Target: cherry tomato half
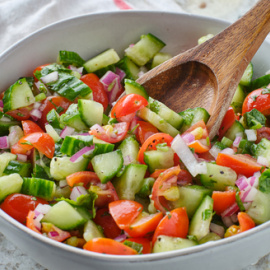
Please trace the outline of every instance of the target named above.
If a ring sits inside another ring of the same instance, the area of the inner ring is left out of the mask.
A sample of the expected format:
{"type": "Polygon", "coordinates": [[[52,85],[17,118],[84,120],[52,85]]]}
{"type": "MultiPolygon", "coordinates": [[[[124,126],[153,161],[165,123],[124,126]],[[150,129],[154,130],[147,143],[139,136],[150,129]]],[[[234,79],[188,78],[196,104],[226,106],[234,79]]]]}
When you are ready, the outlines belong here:
{"type": "Polygon", "coordinates": [[[53,109],[55,109],[60,115],[64,113],[68,108],[72,102],[65,98],[60,96],[49,96],[51,97],[47,97],[44,101],[43,99],[42,104],[39,109],[42,113],[42,115],[40,119],[38,121],[39,126],[44,129],[47,122],[47,114],[53,109]]]}
{"type": "Polygon", "coordinates": [[[9,215],[18,221],[24,224],[26,223],[26,218],[28,214],[29,211],[33,211],[39,203],[43,204],[47,204],[49,203],[45,200],[37,197],[21,194],[15,193],[6,197],[5,199],[0,206],[1,209],[9,215]]]}
{"type": "Polygon", "coordinates": [[[117,102],[112,109],[111,113],[111,117],[116,119],[121,120],[121,116],[122,117],[134,114],[139,110],[148,105],[148,101],[143,97],[141,95],[135,94],[129,94],[124,96],[119,100],[117,102]]]}
{"type": "Polygon", "coordinates": [[[43,132],[43,130],[34,122],[30,120],[25,120],[23,121],[22,122],[22,126],[24,133],[24,135],[26,135],[36,132],[43,132]]]}
{"type": "Polygon", "coordinates": [[[144,152],[148,150],[156,150],[156,145],[159,144],[166,142],[168,146],[170,146],[172,141],[173,141],[173,137],[168,134],[164,133],[156,133],[147,138],[147,139],[142,146],[139,151],[138,156],[138,161],[141,163],[145,164],[144,159],[144,152]]]}
{"type": "Polygon", "coordinates": [[[269,115],[270,113],[269,108],[270,110],[270,94],[268,93],[264,93],[265,89],[257,89],[248,94],[244,101],[242,108],[242,114],[243,114],[252,110],[252,109],[256,109],[265,115],[269,115]]]}
{"type": "Polygon", "coordinates": [[[89,74],[84,75],[80,78],[85,84],[89,86],[92,91],[93,95],[93,100],[102,104],[104,108],[104,110],[107,108],[108,104],[108,98],[105,90],[103,85],[100,81],[98,76],[93,73],[89,73],[89,74]]]}
{"type": "Polygon", "coordinates": [[[19,140],[19,145],[26,150],[30,150],[34,147],[35,148],[49,158],[53,158],[54,153],[55,149],[55,143],[53,139],[49,134],[42,132],[37,132],[26,135],[19,140]]]}
{"type": "Polygon", "coordinates": [[[10,111],[9,111],[5,113],[11,116],[15,119],[19,121],[26,120],[30,118],[30,113],[33,108],[33,105],[28,105],[30,106],[20,108],[10,111]]]}
{"type": "Polygon", "coordinates": [[[100,129],[93,128],[96,127],[94,126],[90,129],[89,133],[92,135],[96,136],[97,138],[107,142],[110,143],[115,143],[119,142],[125,138],[129,129],[129,123],[127,122],[120,122],[122,123],[117,123],[112,125],[108,125],[104,126],[100,129]]]}

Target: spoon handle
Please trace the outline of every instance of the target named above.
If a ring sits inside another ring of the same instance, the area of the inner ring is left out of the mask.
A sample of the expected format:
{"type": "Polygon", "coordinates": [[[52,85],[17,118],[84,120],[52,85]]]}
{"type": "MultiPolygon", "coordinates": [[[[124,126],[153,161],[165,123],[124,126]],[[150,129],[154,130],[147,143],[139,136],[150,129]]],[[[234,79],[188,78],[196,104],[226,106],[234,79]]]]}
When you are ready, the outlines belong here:
{"type": "Polygon", "coordinates": [[[227,80],[234,80],[236,84],[240,81],[242,74],[260,46],[266,37],[270,30],[270,0],[261,0],[247,13],[240,19],[230,26],[224,31],[217,35],[212,39],[202,44],[199,48],[198,53],[195,57],[212,69],[218,80],[219,85],[222,84],[228,85],[227,80]],[[232,77],[228,76],[229,71],[233,71],[232,77]],[[223,65],[225,61],[226,65],[223,65]]]}

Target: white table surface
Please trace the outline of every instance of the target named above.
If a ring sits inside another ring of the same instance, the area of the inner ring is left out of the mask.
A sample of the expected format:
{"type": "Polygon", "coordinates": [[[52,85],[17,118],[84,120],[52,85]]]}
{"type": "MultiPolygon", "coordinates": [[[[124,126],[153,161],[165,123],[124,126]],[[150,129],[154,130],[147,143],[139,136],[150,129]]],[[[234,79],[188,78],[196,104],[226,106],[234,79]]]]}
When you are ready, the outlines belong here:
{"type": "MultiPolygon", "coordinates": [[[[79,0],[81,1],[68,0],[0,0],[0,53],[17,41],[39,28],[59,20],[87,13],[114,10],[119,10],[121,7],[117,5],[115,0],[79,0]],[[28,17],[23,17],[24,11],[28,13],[28,17]]],[[[125,3],[134,9],[151,10],[162,10],[184,12],[192,13],[224,19],[233,22],[247,11],[257,0],[126,0],[125,3]]],[[[0,270],[45,270],[45,268],[37,263],[14,245],[0,233],[0,270]]],[[[270,254],[260,259],[256,264],[238,270],[270,270],[270,254]]],[[[58,270],[56,269],[47,269],[50,270],[58,270]]]]}

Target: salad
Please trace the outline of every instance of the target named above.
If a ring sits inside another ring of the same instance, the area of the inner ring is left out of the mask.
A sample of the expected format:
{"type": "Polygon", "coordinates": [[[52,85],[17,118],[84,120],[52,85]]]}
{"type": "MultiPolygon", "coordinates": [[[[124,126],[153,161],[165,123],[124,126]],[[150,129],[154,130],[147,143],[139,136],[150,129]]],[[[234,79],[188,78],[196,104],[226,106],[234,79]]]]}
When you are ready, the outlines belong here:
{"type": "MultiPolygon", "coordinates": [[[[149,96],[144,88],[136,82],[137,78],[152,68],[169,59],[172,55],[160,51],[166,44],[153,34],[145,34],[137,43],[129,45],[121,59],[115,49],[109,49],[86,61],[73,51],[59,51],[56,63],[45,63],[33,70],[33,76],[20,78],[1,94],[0,105],[0,208],[15,219],[37,233],[54,240],[76,247],[105,254],[132,255],[164,252],[198,245],[236,235],[270,220],[270,129],[268,121],[270,110],[270,74],[252,80],[253,66],[249,64],[238,87],[217,135],[210,141],[206,125],[210,115],[204,108],[199,107],[175,112],[159,101],[149,96]]],[[[199,44],[212,36],[208,35],[199,39],[199,44]]]]}

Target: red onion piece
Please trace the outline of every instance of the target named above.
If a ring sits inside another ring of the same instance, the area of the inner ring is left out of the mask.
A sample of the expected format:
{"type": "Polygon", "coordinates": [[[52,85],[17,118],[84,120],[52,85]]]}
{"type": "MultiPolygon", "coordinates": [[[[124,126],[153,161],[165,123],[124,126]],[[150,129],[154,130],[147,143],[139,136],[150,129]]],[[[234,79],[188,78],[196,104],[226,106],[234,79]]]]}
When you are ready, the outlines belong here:
{"type": "Polygon", "coordinates": [[[50,231],[48,234],[48,236],[52,237],[56,237],[59,236],[59,233],[55,231],[50,231]]]}
{"type": "Polygon", "coordinates": [[[213,145],[209,151],[210,154],[216,159],[218,155],[221,151],[221,149],[217,147],[214,145],[213,145]]]}
{"type": "Polygon", "coordinates": [[[137,112],[133,113],[123,116],[119,118],[116,119],[120,121],[118,122],[131,122],[134,118],[136,114],[136,113],[137,112]]]}
{"type": "Polygon", "coordinates": [[[269,167],[270,164],[269,163],[268,159],[262,156],[258,156],[257,161],[258,163],[264,166],[269,167]]]}
{"type": "Polygon", "coordinates": [[[105,91],[107,92],[108,98],[109,103],[111,104],[115,101],[118,94],[121,90],[122,86],[121,85],[121,81],[120,76],[115,73],[111,71],[107,71],[104,75],[100,80],[100,81],[104,86],[105,91]]]}
{"type": "Polygon", "coordinates": [[[241,176],[241,177],[237,179],[235,183],[241,191],[242,190],[243,190],[247,188],[248,186],[249,188],[249,184],[246,177],[245,176],[241,176]]]}
{"type": "Polygon", "coordinates": [[[120,77],[120,81],[121,81],[125,78],[126,74],[122,69],[116,68],[115,73],[120,77]]]}
{"type": "Polygon", "coordinates": [[[191,174],[195,177],[198,174],[197,167],[198,162],[188,146],[187,145],[181,136],[178,134],[174,139],[172,142],[171,147],[178,156],[182,161],[191,174]]]}
{"type": "Polygon", "coordinates": [[[237,212],[239,211],[239,207],[237,203],[235,202],[232,206],[228,207],[225,211],[221,213],[221,217],[224,217],[231,216],[237,212]]]}
{"type": "Polygon", "coordinates": [[[245,132],[247,136],[248,141],[254,141],[254,143],[257,139],[257,131],[253,129],[246,129],[245,132]]]}
{"type": "Polygon", "coordinates": [[[67,126],[61,131],[60,136],[62,138],[66,138],[64,137],[72,135],[75,131],[75,129],[71,127],[67,126]]]}
{"type": "Polygon", "coordinates": [[[34,211],[42,214],[44,215],[48,213],[51,208],[51,206],[46,204],[43,204],[39,203],[36,207],[34,211]]]}
{"type": "Polygon", "coordinates": [[[83,148],[73,155],[70,159],[70,161],[74,163],[78,162],[84,158],[84,155],[88,155],[92,153],[94,151],[95,147],[94,145],[93,145],[89,147],[87,146],[83,148]]]}
{"type": "Polygon", "coordinates": [[[211,223],[210,226],[210,231],[217,234],[218,235],[222,238],[224,237],[225,230],[224,227],[214,223],[211,223]]]}
{"type": "Polygon", "coordinates": [[[8,136],[3,136],[1,137],[0,138],[0,149],[8,149],[9,147],[9,143],[8,136]]]}
{"type": "Polygon", "coordinates": [[[122,234],[113,239],[116,240],[114,241],[121,242],[127,239],[127,235],[126,234],[122,234]]]}
{"type": "Polygon", "coordinates": [[[229,155],[233,155],[235,153],[233,149],[231,148],[226,148],[222,150],[221,149],[221,153],[228,154],[229,155]]]}
{"type": "Polygon", "coordinates": [[[57,71],[55,71],[53,72],[48,74],[40,78],[41,81],[46,84],[54,82],[58,80],[59,75],[57,71]]]}
{"type": "Polygon", "coordinates": [[[230,227],[230,226],[234,225],[234,223],[231,218],[230,216],[225,216],[221,218],[223,219],[222,220],[224,224],[226,227],[230,227]]]}
{"type": "Polygon", "coordinates": [[[21,154],[17,154],[17,160],[19,161],[26,162],[27,160],[27,155],[21,154]]]}
{"type": "Polygon", "coordinates": [[[77,67],[73,65],[69,65],[68,68],[69,69],[77,72],[82,75],[83,71],[83,67],[81,67],[77,68],[77,67]]]}
{"type": "Polygon", "coordinates": [[[242,138],[241,136],[236,136],[236,137],[233,143],[233,146],[238,147],[242,138]]]}
{"type": "Polygon", "coordinates": [[[186,143],[188,144],[194,141],[195,141],[195,136],[194,135],[190,133],[187,133],[181,136],[186,143]]]}
{"type": "Polygon", "coordinates": [[[0,100],[0,107],[4,108],[3,107],[3,100],[0,100]]]}
{"type": "Polygon", "coordinates": [[[41,230],[41,222],[40,222],[44,216],[44,215],[40,213],[41,214],[36,215],[36,218],[35,216],[33,223],[34,221],[34,226],[39,230],[41,230]]]}
{"type": "Polygon", "coordinates": [[[35,109],[31,110],[30,115],[33,120],[36,121],[41,118],[42,114],[43,113],[39,110],[34,108],[35,109]]]}
{"type": "Polygon", "coordinates": [[[81,196],[81,195],[85,195],[88,194],[87,190],[82,186],[75,186],[72,190],[70,195],[70,199],[74,201],[77,201],[77,198],[81,196]]]}

